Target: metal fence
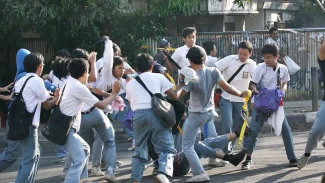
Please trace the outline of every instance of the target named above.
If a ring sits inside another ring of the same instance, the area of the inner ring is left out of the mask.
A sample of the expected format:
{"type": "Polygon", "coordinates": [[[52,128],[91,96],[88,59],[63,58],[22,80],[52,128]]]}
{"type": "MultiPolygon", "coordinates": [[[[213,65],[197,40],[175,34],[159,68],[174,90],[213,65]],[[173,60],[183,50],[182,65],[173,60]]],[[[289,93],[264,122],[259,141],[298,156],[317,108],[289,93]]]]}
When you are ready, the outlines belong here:
{"type": "MultiPolygon", "coordinates": [[[[297,73],[291,76],[291,80],[289,83],[286,95],[286,100],[292,100],[311,99],[312,92],[311,91],[311,67],[318,67],[317,58],[318,52],[320,47],[320,43],[309,38],[311,38],[321,41],[325,33],[325,29],[294,29],[297,33],[286,30],[279,30],[279,44],[280,50],[292,58],[301,68],[297,73]]],[[[268,31],[249,31],[245,32],[233,32],[211,33],[198,33],[196,43],[198,45],[202,45],[206,41],[214,41],[217,47],[218,53],[218,57],[221,58],[233,54],[237,54],[237,47],[240,42],[247,40],[251,42],[254,48],[253,52],[252,59],[259,63],[263,62],[262,57],[261,50],[264,45],[266,40],[268,37],[268,31]]],[[[168,35],[164,37],[171,43],[171,47],[176,48],[184,45],[183,40],[181,35],[168,35]]],[[[152,45],[157,45],[156,40],[147,40],[152,45]]],[[[153,52],[157,51],[153,48],[153,52]]]]}

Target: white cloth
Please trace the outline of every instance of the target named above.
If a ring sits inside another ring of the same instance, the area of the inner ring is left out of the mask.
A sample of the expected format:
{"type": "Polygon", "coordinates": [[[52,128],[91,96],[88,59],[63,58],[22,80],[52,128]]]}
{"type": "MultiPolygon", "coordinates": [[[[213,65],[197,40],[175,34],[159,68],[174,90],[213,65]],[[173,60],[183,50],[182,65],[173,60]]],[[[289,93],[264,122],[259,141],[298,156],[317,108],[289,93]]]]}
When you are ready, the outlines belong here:
{"type": "Polygon", "coordinates": [[[205,66],[210,67],[215,67],[215,63],[220,59],[215,57],[209,56],[207,56],[208,60],[206,61],[205,62],[205,66]]]}
{"type": "Polygon", "coordinates": [[[52,69],[49,74],[49,77],[52,82],[50,83],[53,85],[59,88],[61,88],[64,84],[64,79],[63,77],[61,81],[58,77],[57,78],[54,74],[52,69]]]}
{"type": "Polygon", "coordinates": [[[285,65],[278,63],[277,64],[276,69],[274,72],[273,67],[269,67],[264,63],[259,63],[253,73],[251,81],[257,84],[259,84],[262,86],[260,87],[266,88],[270,90],[273,90],[277,88],[277,74],[279,67],[280,69],[280,81],[282,82],[286,82],[290,81],[290,78],[287,67],[285,65]]]}
{"type": "Polygon", "coordinates": [[[19,93],[23,85],[28,77],[33,76],[35,76],[28,80],[23,91],[23,97],[25,102],[26,108],[28,112],[33,113],[35,109],[35,108],[37,104],[37,107],[33,118],[32,125],[36,127],[38,127],[40,122],[40,118],[41,106],[42,102],[44,102],[50,97],[49,93],[45,88],[43,79],[38,76],[37,74],[33,73],[28,73],[23,77],[16,82],[14,86],[14,92],[19,93]]]}
{"type": "Polygon", "coordinates": [[[185,79],[184,78],[185,82],[185,86],[186,85],[190,82],[198,83],[200,79],[196,72],[196,71],[191,68],[187,67],[185,67],[181,69],[180,72],[180,73],[184,75],[185,79]]]}
{"type": "MultiPolygon", "coordinates": [[[[147,91],[145,89],[137,80],[133,79],[128,83],[126,91],[126,99],[128,99],[131,103],[131,109],[134,111],[140,109],[148,109],[152,108],[151,105],[151,97],[147,91]]],[[[144,83],[147,87],[153,94],[158,93],[164,94],[167,90],[171,89],[174,86],[164,75],[156,73],[146,72],[139,75],[139,76],[144,83]]]]}
{"type": "MultiPolygon", "coordinates": [[[[177,48],[171,57],[172,57],[173,60],[182,68],[190,66],[190,62],[189,61],[186,57],[186,55],[188,52],[190,48],[188,48],[185,44],[184,46],[177,48]]],[[[202,47],[195,45],[195,46],[200,47],[204,52],[206,56],[205,50],[202,47]]],[[[205,62],[209,61],[208,57],[206,57],[206,61],[205,62]]]]}
{"type": "Polygon", "coordinates": [[[107,87],[110,85],[111,81],[113,78],[112,72],[113,64],[114,61],[113,60],[114,54],[112,46],[112,41],[110,40],[106,40],[105,43],[105,48],[103,56],[103,67],[101,71],[101,78],[97,86],[97,88],[102,90],[107,91],[107,87]]]}
{"type": "Polygon", "coordinates": [[[62,96],[63,87],[60,91],[62,99],[60,105],[60,109],[63,114],[70,116],[76,116],[73,123],[73,128],[75,128],[77,132],[78,132],[80,128],[81,118],[81,109],[84,104],[86,104],[89,106],[93,106],[99,101],[89,90],[85,85],[81,84],[81,82],[76,79],[70,76],[67,80],[65,90],[62,96]]]}
{"type": "Polygon", "coordinates": [[[276,135],[279,136],[281,135],[282,127],[285,115],[284,113],[284,109],[283,106],[279,106],[278,110],[276,112],[272,113],[272,115],[268,118],[267,122],[272,125],[272,126],[274,129],[276,135]]]}
{"type": "Polygon", "coordinates": [[[132,67],[126,62],[124,62],[124,68],[125,70],[132,69],[132,67]]]}
{"type": "MultiPolygon", "coordinates": [[[[256,67],[256,63],[253,59],[249,59],[245,62],[246,64],[241,70],[234,78],[229,84],[234,87],[240,91],[244,91],[248,89],[251,78],[256,67]]],[[[229,81],[228,80],[238,69],[244,62],[239,61],[238,55],[230,55],[216,62],[215,65],[217,67],[224,77],[225,81],[229,81]]],[[[223,90],[221,95],[224,99],[229,100],[232,102],[244,102],[244,98],[233,95],[232,95],[223,90]]]]}
{"type": "Polygon", "coordinates": [[[265,42],[265,44],[273,44],[277,45],[278,44],[276,40],[275,42],[270,36],[265,42]]]}

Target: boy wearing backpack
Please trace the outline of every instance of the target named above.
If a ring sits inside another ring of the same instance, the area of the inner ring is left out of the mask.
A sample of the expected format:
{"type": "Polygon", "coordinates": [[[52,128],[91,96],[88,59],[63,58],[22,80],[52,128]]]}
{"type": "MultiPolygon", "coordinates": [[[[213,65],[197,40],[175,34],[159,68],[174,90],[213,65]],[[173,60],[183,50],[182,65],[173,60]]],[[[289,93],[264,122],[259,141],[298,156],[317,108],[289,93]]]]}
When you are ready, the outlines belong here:
{"type": "MultiPolygon", "coordinates": [[[[37,171],[41,153],[41,149],[38,142],[38,128],[40,120],[40,113],[41,105],[47,109],[51,109],[55,104],[58,99],[59,95],[59,89],[55,90],[54,97],[51,101],[50,96],[44,85],[44,82],[40,76],[42,74],[44,57],[39,53],[31,53],[25,57],[23,65],[26,72],[26,76],[24,76],[16,82],[14,86],[14,90],[16,93],[20,91],[22,92],[22,96],[24,100],[25,106],[28,113],[34,113],[28,126],[29,133],[28,136],[20,140],[23,154],[20,167],[18,173],[15,183],[27,182],[34,182],[37,171]],[[23,87],[24,83],[25,85],[24,89],[23,87]]],[[[15,112],[9,109],[10,113],[15,112]]],[[[20,130],[18,129],[8,129],[11,130],[20,130]]]]}

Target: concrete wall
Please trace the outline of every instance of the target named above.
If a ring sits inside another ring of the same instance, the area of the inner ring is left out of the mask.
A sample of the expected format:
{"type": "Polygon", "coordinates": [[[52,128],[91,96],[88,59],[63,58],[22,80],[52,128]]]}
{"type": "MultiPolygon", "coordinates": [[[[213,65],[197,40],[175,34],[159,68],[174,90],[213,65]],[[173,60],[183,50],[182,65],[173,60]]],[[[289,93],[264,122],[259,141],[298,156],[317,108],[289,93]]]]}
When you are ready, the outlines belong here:
{"type": "Polygon", "coordinates": [[[256,12],[257,10],[257,0],[252,0],[252,3],[245,6],[243,7],[245,8],[239,8],[237,4],[233,4],[233,0],[221,0],[223,1],[217,0],[208,0],[208,13],[211,14],[230,14],[249,13],[256,12]]]}
{"type": "Polygon", "coordinates": [[[206,30],[203,32],[223,32],[224,25],[223,20],[224,16],[222,15],[209,16],[207,15],[203,15],[201,16],[181,17],[177,18],[176,20],[174,19],[170,19],[166,20],[166,25],[165,23],[166,30],[167,28],[166,34],[175,34],[180,33],[182,29],[186,27],[191,26],[195,27],[200,31],[199,29],[206,30]]]}

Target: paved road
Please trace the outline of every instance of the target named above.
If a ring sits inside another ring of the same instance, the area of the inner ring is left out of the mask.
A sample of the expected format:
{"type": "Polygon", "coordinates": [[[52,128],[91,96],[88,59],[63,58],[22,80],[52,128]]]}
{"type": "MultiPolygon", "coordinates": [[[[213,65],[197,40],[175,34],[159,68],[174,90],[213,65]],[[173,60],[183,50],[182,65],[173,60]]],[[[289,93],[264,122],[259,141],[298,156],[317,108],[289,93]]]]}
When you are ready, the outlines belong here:
{"type": "MultiPolygon", "coordinates": [[[[290,168],[286,166],[288,162],[286,156],[282,140],[281,138],[269,133],[265,133],[260,136],[253,158],[254,166],[250,171],[243,171],[239,170],[240,166],[234,167],[231,165],[227,165],[223,168],[212,168],[207,167],[207,159],[202,159],[201,162],[205,165],[206,171],[210,176],[211,182],[219,182],[217,183],[227,182],[254,183],[252,182],[260,183],[277,182],[281,183],[288,182],[299,182],[303,183],[310,182],[320,182],[322,176],[324,172],[325,149],[321,146],[315,150],[309,164],[304,169],[300,170],[296,168],[290,168]]],[[[58,183],[62,181],[59,176],[62,170],[62,164],[54,164],[55,158],[54,145],[46,141],[42,141],[43,154],[40,167],[38,173],[36,182],[41,183],[58,183]]],[[[125,142],[125,143],[117,143],[117,155],[118,159],[123,161],[124,165],[117,170],[116,175],[120,183],[129,182],[131,170],[130,164],[132,152],[126,151],[130,144],[125,142]]],[[[294,138],[296,154],[299,156],[303,154],[308,131],[304,130],[294,132],[294,138]]],[[[13,182],[17,173],[19,166],[18,160],[16,163],[4,172],[0,173],[0,183],[6,183],[13,182]]],[[[144,173],[143,183],[153,183],[151,173],[153,167],[149,167],[144,173]]],[[[188,175],[184,177],[173,177],[172,182],[179,183],[184,182],[192,175],[188,175]]],[[[98,182],[106,182],[99,178],[90,178],[90,180],[95,180],[98,182]]],[[[2,152],[4,148],[3,142],[0,145],[0,151],[2,152]]]]}

